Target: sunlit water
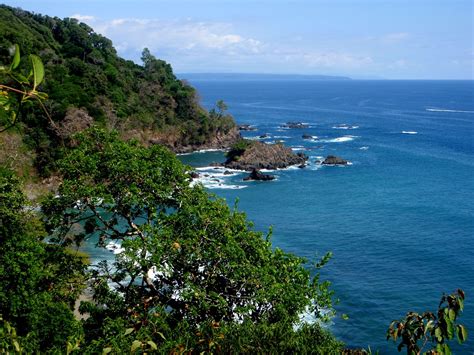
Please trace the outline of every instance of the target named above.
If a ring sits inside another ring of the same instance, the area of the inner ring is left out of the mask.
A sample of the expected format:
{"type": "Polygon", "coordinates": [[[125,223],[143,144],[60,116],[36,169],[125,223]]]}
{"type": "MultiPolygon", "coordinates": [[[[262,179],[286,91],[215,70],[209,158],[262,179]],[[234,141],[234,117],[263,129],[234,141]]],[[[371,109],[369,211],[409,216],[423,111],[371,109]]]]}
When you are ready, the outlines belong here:
{"type": "Polygon", "coordinates": [[[274,172],[278,180],[269,182],[243,182],[244,174],[223,175],[224,170],[205,168],[211,161],[224,161],[223,153],[212,152],[181,156],[182,161],[200,168],[201,180],[213,192],[233,203],[238,198],[240,207],[261,231],[273,225],[274,245],[310,259],[332,250],[334,257],[322,273],[325,278],[331,280],[339,301],[337,311],[349,314],[349,320],[336,319],[331,327],[337,337],[352,346],[371,347],[385,353],[397,353],[395,345],[385,340],[386,329],[392,320],[401,318],[407,311],[436,310],[441,294],[461,288],[467,293],[466,309],[460,320],[466,325],[472,334],[467,344],[462,347],[453,346],[457,353],[472,353],[474,345],[474,83],[465,81],[387,81],[241,82],[197,81],[192,83],[198,88],[205,106],[210,108],[217,99],[224,99],[238,123],[255,125],[259,131],[243,132],[244,136],[255,139],[266,132],[271,136],[263,141],[283,140],[285,144],[308,155],[310,164],[305,170],[296,168],[274,172]],[[341,167],[320,166],[314,162],[330,154],[340,156],[352,162],[351,166],[341,167]],[[309,129],[281,129],[280,125],[288,121],[300,121],[310,124],[309,129]],[[314,136],[312,140],[302,140],[303,133],[314,136]]]}
{"type": "MultiPolygon", "coordinates": [[[[244,173],[234,171],[232,175],[224,175],[225,170],[208,167],[211,162],[225,160],[222,151],[179,156],[181,160],[198,168],[202,183],[231,204],[238,198],[238,205],[255,224],[255,228],[264,231],[273,225],[273,241],[275,246],[313,260],[331,250],[335,256],[322,272],[323,278],[330,280],[340,302],[336,307],[338,312],[349,314],[349,320],[335,319],[330,327],[337,337],[353,347],[368,347],[380,350],[382,354],[397,353],[395,344],[385,341],[386,329],[392,320],[402,318],[407,311],[436,310],[441,294],[462,288],[466,293],[465,311],[460,320],[467,326],[471,334],[468,342],[463,347],[453,346],[457,354],[472,353],[474,347],[474,82],[398,81],[231,82],[197,81],[192,83],[198,88],[204,105],[209,108],[219,99],[224,99],[238,123],[255,125],[259,131],[243,132],[244,136],[255,139],[266,132],[270,135],[266,142],[281,140],[296,151],[302,151],[310,157],[308,167],[304,169],[292,168],[275,172],[277,180],[269,182],[243,182],[244,173]],[[341,167],[321,166],[314,162],[330,154],[340,156],[350,161],[352,165],[341,167]],[[310,124],[309,129],[281,129],[280,125],[288,121],[300,121],[310,124]],[[302,140],[302,134],[312,135],[314,139],[302,140]]],[[[86,248],[93,260],[113,257],[113,253],[94,248],[91,242],[86,248]]]]}

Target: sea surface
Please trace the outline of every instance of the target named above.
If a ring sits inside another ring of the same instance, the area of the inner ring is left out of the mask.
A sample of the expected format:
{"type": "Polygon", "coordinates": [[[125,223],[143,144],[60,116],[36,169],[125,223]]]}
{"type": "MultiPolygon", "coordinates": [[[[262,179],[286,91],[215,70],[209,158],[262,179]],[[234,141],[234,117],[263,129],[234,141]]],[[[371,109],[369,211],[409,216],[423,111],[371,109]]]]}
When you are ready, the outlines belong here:
{"type": "Polygon", "coordinates": [[[460,320],[470,331],[469,341],[461,348],[453,340],[453,348],[457,354],[474,353],[474,81],[355,81],[191,81],[199,92],[204,106],[211,108],[217,100],[224,99],[237,123],[254,125],[258,131],[242,132],[245,137],[255,139],[264,134],[270,135],[263,142],[282,141],[296,151],[301,151],[309,156],[309,166],[303,169],[293,168],[272,172],[278,179],[270,182],[243,182],[244,173],[227,174],[208,166],[212,161],[224,161],[223,152],[207,152],[181,156],[182,161],[197,168],[202,177],[201,181],[209,190],[233,204],[238,199],[238,205],[259,230],[266,231],[273,225],[273,242],[275,246],[313,260],[331,250],[333,258],[322,272],[323,278],[330,280],[339,302],[336,308],[340,314],[346,313],[350,319],[335,318],[329,327],[337,337],[353,347],[370,347],[384,354],[397,353],[395,343],[386,341],[386,331],[391,321],[402,318],[407,311],[436,311],[441,295],[462,288],[466,294],[465,311],[460,320]],[[322,166],[315,162],[329,155],[337,155],[353,163],[345,167],[322,166]],[[309,124],[308,129],[284,129],[280,126],[288,121],[299,121],[309,124]],[[303,134],[314,136],[310,141],[302,139],[303,134]]]}
{"type": "MultiPolygon", "coordinates": [[[[288,146],[309,156],[309,166],[303,169],[295,167],[272,172],[278,179],[268,182],[244,182],[245,173],[234,171],[232,175],[224,175],[224,170],[208,166],[213,162],[223,162],[224,152],[205,152],[179,156],[182,161],[195,167],[201,175],[200,181],[212,192],[226,199],[231,206],[238,198],[238,206],[255,224],[255,228],[265,232],[273,226],[273,245],[315,261],[330,250],[334,256],[321,272],[322,278],[331,281],[338,303],[335,308],[339,314],[347,314],[350,319],[334,318],[329,327],[337,337],[351,347],[369,347],[383,354],[398,354],[395,343],[386,340],[386,330],[392,320],[400,319],[409,311],[436,311],[443,292],[450,293],[461,287],[466,293],[465,311],[459,320],[470,331],[469,340],[461,348],[454,339],[452,347],[457,354],[474,354],[474,81],[197,81],[190,82],[198,89],[204,107],[211,108],[219,98],[224,100],[238,123],[254,125],[258,131],[242,132],[245,137],[255,139],[264,134],[270,135],[263,142],[282,141],[288,146]],[[336,155],[352,162],[347,167],[323,166],[316,163],[328,155],[336,155]],[[299,121],[309,124],[308,129],[285,129],[280,126],[289,121],[299,121]],[[302,134],[314,136],[309,140],[303,140],[302,134]]],[[[89,245],[86,249],[93,260],[104,259],[104,251],[89,245]]],[[[113,251],[107,252],[107,258],[113,259],[113,251]]]]}

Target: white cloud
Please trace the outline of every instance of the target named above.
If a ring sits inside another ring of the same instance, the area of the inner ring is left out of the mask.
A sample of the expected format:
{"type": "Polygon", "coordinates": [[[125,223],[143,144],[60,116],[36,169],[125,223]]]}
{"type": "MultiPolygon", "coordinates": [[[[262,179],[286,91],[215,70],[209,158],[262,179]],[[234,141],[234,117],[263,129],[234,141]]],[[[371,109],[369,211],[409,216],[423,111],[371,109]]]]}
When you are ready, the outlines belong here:
{"type": "Polygon", "coordinates": [[[70,16],[70,18],[72,18],[76,19],[81,22],[93,22],[96,18],[94,16],[88,15],[75,14],[70,16]]]}
{"type": "Polygon", "coordinates": [[[258,53],[263,45],[260,41],[242,36],[233,32],[229,24],[198,22],[189,20],[179,21],[164,21],[153,19],[120,18],[109,21],[100,21],[95,24],[96,31],[113,39],[116,46],[121,52],[136,51],[141,51],[145,46],[155,53],[178,53],[183,54],[200,51],[212,51],[216,54],[223,53],[258,53]]]}
{"type": "MultiPolygon", "coordinates": [[[[256,38],[244,35],[235,30],[231,24],[225,23],[205,22],[189,19],[169,21],[154,19],[120,18],[107,21],[80,15],[74,15],[90,23],[97,32],[113,40],[114,45],[121,55],[139,61],[141,51],[146,47],[155,55],[170,62],[176,71],[192,71],[289,72],[300,73],[343,72],[368,68],[374,64],[372,56],[365,54],[358,54],[337,50],[321,50],[308,43],[295,41],[286,45],[281,43],[266,43],[256,38]]],[[[397,37],[394,33],[393,38],[397,37]]]]}

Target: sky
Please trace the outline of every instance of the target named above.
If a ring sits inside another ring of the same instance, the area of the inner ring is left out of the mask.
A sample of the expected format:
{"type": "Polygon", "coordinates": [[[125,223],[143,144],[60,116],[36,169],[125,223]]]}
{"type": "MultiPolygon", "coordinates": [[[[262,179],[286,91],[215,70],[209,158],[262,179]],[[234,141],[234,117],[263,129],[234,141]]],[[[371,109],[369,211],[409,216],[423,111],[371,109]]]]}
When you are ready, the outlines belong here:
{"type": "Polygon", "coordinates": [[[121,56],[139,62],[142,50],[146,47],[157,57],[168,61],[177,73],[253,73],[341,75],[363,79],[473,79],[474,53],[473,33],[474,1],[470,0],[194,0],[40,0],[3,1],[8,5],[51,16],[75,18],[90,25],[95,31],[111,39],[121,56]]]}

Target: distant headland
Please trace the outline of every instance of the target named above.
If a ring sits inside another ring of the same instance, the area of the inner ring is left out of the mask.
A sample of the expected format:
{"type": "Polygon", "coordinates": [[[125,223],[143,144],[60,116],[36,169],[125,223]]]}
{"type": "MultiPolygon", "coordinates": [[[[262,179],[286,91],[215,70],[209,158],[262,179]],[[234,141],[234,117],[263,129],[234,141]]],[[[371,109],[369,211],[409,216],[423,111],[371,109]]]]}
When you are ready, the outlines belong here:
{"type": "Polygon", "coordinates": [[[308,81],[331,80],[352,80],[351,78],[343,76],[315,75],[289,74],[271,74],[249,73],[180,73],[176,74],[178,78],[193,81],[193,80],[218,81],[255,81],[259,80],[274,81],[280,81],[295,80],[308,81]]]}

